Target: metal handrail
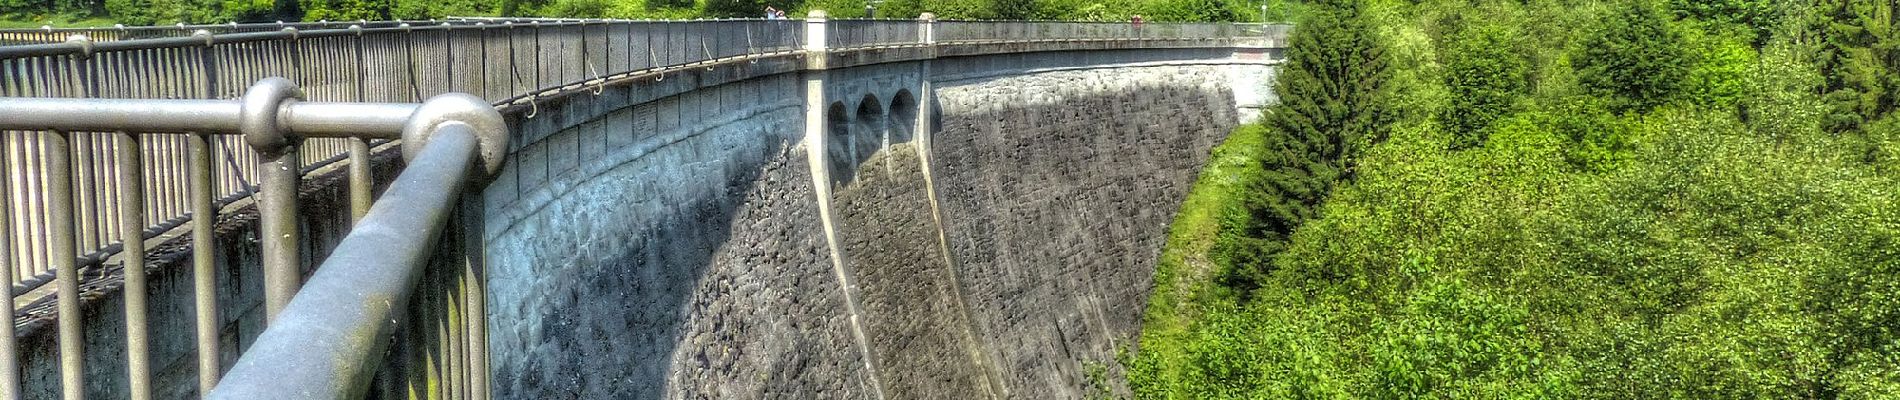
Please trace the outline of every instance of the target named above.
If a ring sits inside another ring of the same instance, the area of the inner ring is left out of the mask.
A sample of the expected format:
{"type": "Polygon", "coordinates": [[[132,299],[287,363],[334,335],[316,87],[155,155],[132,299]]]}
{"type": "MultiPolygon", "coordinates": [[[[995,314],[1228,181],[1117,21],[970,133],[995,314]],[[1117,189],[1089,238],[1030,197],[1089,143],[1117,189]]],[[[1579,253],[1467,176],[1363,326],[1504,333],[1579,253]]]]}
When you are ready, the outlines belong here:
{"type": "MultiPolygon", "coordinates": [[[[403,139],[418,155],[364,221],[353,230],[325,265],[348,264],[367,255],[397,255],[396,248],[433,249],[442,218],[427,219],[434,226],[418,226],[413,217],[448,214],[451,208],[426,201],[437,196],[455,198],[471,175],[487,177],[499,166],[500,155],[494,149],[506,149],[507,132],[499,112],[482,99],[466,94],[440,95],[423,104],[301,102],[298,87],[279,77],[257,82],[242,100],[155,100],[36,98],[0,98],[0,130],[115,131],[121,149],[138,149],[141,135],[170,132],[191,132],[194,153],[202,160],[206,136],[239,135],[275,163],[296,153],[272,149],[294,149],[299,138],[403,139]],[[424,233],[418,237],[380,238],[392,225],[400,232],[424,233]],[[468,169],[477,158],[488,174],[471,174],[468,169]]],[[[258,202],[263,224],[267,320],[310,321],[308,307],[289,309],[295,298],[337,296],[334,289],[299,291],[296,227],[299,176],[290,168],[277,168],[289,173],[267,174],[258,202]]],[[[53,139],[42,156],[50,160],[51,247],[59,288],[59,342],[62,385],[70,396],[83,384],[80,359],[83,346],[79,314],[78,271],[74,255],[71,170],[64,159],[75,153],[53,139]]],[[[149,398],[151,394],[146,325],[147,297],[144,273],[127,272],[125,285],[132,397],[149,398]]],[[[193,218],[193,254],[198,295],[200,347],[209,347],[210,371],[216,371],[217,333],[215,310],[209,262],[213,255],[210,218],[193,218]]],[[[141,228],[144,192],[137,177],[140,151],[117,151],[122,230],[141,228]]],[[[11,311],[0,324],[0,397],[18,396],[19,372],[13,340],[11,311]]],[[[194,214],[210,216],[209,162],[193,162],[194,214]]],[[[259,340],[298,343],[342,340],[321,332],[300,332],[288,328],[266,332],[259,340]]],[[[376,266],[381,273],[420,275],[427,252],[376,266]]],[[[368,202],[367,159],[352,162],[353,178],[352,203],[368,202]]],[[[379,317],[352,321],[327,320],[323,325],[370,324],[350,331],[384,329],[374,325],[389,323],[390,317],[379,317]]],[[[327,268],[312,284],[327,284],[335,274],[363,275],[343,266],[327,268]]],[[[389,295],[398,307],[414,284],[412,279],[389,295]]],[[[126,271],[144,271],[142,257],[124,257],[126,271]]],[[[144,254],[141,241],[122,242],[125,254],[144,254]]],[[[327,353],[327,357],[372,357],[377,351],[327,353]]],[[[275,355],[247,351],[241,360],[272,360],[275,355]]],[[[216,373],[206,376],[203,387],[215,387],[216,373]]],[[[10,270],[13,263],[0,258],[0,270],[10,270]]],[[[322,372],[318,365],[297,370],[322,372]]]]}
{"type": "Polygon", "coordinates": [[[454,122],[440,125],[431,140],[409,164],[362,221],[342,241],[294,299],[249,348],[210,395],[211,399],[271,399],[288,395],[295,398],[355,398],[363,396],[381,363],[396,321],[406,305],[467,182],[478,175],[477,134],[469,124],[454,122]]]}

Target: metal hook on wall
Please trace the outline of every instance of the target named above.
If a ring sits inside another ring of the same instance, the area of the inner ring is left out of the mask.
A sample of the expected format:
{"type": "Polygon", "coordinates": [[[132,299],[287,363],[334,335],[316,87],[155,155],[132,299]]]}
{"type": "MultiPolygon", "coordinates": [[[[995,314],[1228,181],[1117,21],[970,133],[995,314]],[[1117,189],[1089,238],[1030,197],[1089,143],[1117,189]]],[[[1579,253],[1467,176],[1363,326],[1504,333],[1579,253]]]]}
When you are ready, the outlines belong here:
{"type": "Polygon", "coordinates": [[[758,64],[758,58],[751,55],[757,54],[756,48],[752,33],[752,27],[749,23],[746,28],[747,53],[750,64],[758,64]]]}
{"type": "Polygon", "coordinates": [[[655,80],[655,82],[663,81],[665,78],[665,70],[659,67],[660,62],[657,58],[657,56],[652,47],[648,47],[650,65],[659,70],[660,71],[658,76],[655,80]]]}
{"type": "Polygon", "coordinates": [[[524,116],[527,119],[531,119],[535,118],[538,114],[538,93],[529,95],[529,102],[531,106],[530,112],[524,116]]]}
{"type": "Polygon", "coordinates": [[[592,93],[592,94],[597,96],[603,94],[606,80],[599,75],[595,67],[591,61],[587,61],[587,67],[590,73],[598,83],[592,93]]]}

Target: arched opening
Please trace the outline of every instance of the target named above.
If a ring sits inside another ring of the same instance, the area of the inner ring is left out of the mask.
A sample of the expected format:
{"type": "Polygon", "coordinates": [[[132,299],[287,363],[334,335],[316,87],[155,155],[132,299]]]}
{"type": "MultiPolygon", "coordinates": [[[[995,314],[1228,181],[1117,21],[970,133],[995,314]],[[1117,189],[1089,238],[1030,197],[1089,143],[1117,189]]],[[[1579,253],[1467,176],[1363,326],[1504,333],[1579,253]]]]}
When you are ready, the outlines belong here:
{"type": "Polygon", "coordinates": [[[918,105],[914,97],[909,90],[901,90],[894,96],[889,107],[888,142],[892,144],[909,143],[915,135],[917,119],[918,105]]]}
{"type": "Polygon", "coordinates": [[[851,115],[847,110],[847,106],[842,102],[834,102],[827,109],[827,126],[824,149],[827,161],[826,166],[830,169],[831,183],[834,187],[850,180],[855,172],[855,158],[851,145],[851,115]]]}
{"type": "Polygon", "coordinates": [[[859,127],[852,135],[854,160],[858,163],[867,161],[878,151],[884,148],[888,123],[883,108],[883,103],[874,95],[867,94],[859,103],[856,116],[859,127]]]}

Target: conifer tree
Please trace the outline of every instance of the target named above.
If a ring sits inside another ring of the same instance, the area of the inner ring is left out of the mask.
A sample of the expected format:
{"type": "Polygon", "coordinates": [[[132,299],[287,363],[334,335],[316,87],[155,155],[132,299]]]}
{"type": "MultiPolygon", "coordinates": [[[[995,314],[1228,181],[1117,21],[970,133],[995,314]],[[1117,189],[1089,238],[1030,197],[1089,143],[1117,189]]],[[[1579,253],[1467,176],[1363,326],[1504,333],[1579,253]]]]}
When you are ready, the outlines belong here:
{"type": "Polygon", "coordinates": [[[1863,123],[1876,120],[1895,109],[1897,101],[1894,87],[1900,84],[1900,29],[1896,28],[1896,14],[1900,14],[1900,5],[1888,0],[1824,0],[1817,3],[1817,10],[1823,19],[1818,24],[1822,40],[1818,62],[1827,80],[1827,99],[1831,109],[1824,126],[1831,132],[1845,132],[1859,129],[1863,123]]]}
{"type": "Polygon", "coordinates": [[[1254,288],[1271,271],[1270,258],[1284,246],[1288,237],[1301,223],[1316,216],[1322,202],[1335,185],[1352,177],[1353,157],[1364,148],[1385,138],[1391,119],[1385,86],[1390,75],[1383,49],[1364,15],[1364,7],[1361,0],[1334,0],[1321,2],[1310,17],[1294,31],[1287,54],[1287,63],[1281,68],[1274,87],[1281,100],[1262,118],[1267,130],[1263,159],[1265,174],[1245,202],[1250,219],[1239,227],[1243,236],[1223,245],[1221,250],[1232,267],[1222,281],[1242,293],[1254,288]]]}
{"type": "Polygon", "coordinates": [[[1512,41],[1521,34],[1502,24],[1478,22],[1467,25],[1454,35],[1447,48],[1441,55],[1445,69],[1445,85],[1451,91],[1450,106],[1442,111],[1440,121],[1454,136],[1452,147],[1461,149],[1482,146],[1493,121],[1508,115],[1513,109],[1518,98],[1528,87],[1527,77],[1530,67],[1523,54],[1523,50],[1512,41]]]}
{"type": "Polygon", "coordinates": [[[1647,0],[1634,0],[1601,19],[1596,29],[1585,41],[1580,53],[1575,56],[1573,64],[1582,85],[1596,94],[1609,99],[1611,109],[1618,112],[1645,111],[1674,99],[1689,71],[1688,56],[1683,49],[1681,35],[1670,26],[1670,18],[1655,4],[1647,0]]]}

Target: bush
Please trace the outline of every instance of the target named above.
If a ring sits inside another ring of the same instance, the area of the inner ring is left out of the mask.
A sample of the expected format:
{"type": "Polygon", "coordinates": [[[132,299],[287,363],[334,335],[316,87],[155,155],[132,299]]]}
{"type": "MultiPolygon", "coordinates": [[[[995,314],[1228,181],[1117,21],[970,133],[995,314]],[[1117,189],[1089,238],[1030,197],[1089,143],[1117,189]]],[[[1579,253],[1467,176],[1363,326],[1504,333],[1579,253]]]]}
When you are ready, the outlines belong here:
{"type": "Polygon", "coordinates": [[[1779,145],[1819,136],[1822,120],[1827,111],[1820,97],[1814,94],[1823,86],[1822,78],[1813,65],[1802,60],[1793,45],[1784,42],[1772,44],[1764,49],[1758,63],[1748,71],[1746,96],[1741,100],[1740,116],[1756,134],[1769,138],[1779,145]]]}
{"type": "Polygon", "coordinates": [[[1774,29],[1781,27],[1785,17],[1786,7],[1777,4],[1775,0],[1668,0],[1670,8],[1678,18],[1693,19],[1700,21],[1737,24],[1743,26],[1747,33],[1747,39],[1750,43],[1757,44],[1765,43],[1772,35],[1774,29]]]}
{"type": "Polygon", "coordinates": [[[1576,98],[1556,106],[1551,111],[1536,116],[1554,130],[1556,134],[1565,139],[1564,157],[1570,165],[1580,171],[1602,172],[1614,169],[1627,158],[1636,145],[1635,133],[1631,122],[1612,113],[1604,101],[1586,98],[1576,98]]]}
{"type": "Polygon", "coordinates": [[[1699,29],[1690,29],[1685,41],[1690,50],[1693,67],[1688,72],[1682,87],[1681,100],[1686,104],[1722,112],[1728,112],[1734,109],[1747,89],[1749,71],[1758,64],[1757,54],[1748,42],[1749,38],[1733,32],[1723,32],[1725,25],[1716,25],[1711,28],[1717,32],[1705,32],[1699,29]]]}
{"type": "Polygon", "coordinates": [[[1445,61],[1445,84],[1450,90],[1450,106],[1443,111],[1441,118],[1444,128],[1457,135],[1452,145],[1455,149],[1469,148],[1482,145],[1492,122],[1513,112],[1518,99],[1528,87],[1527,76],[1529,65],[1516,41],[1521,34],[1507,25],[1478,23],[1466,27],[1454,37],[1446,50],[1440,53],[1445,61]]]}
{"type": "Polygon", "coordinates": [[[1674,29],[1668,16],[1647,0],[1635,0],[1604,16],[1583,43],[1572,61],[1582,86],[1596,95],[1609,98],[1608,107],[1618,113],[1645,111],[1675,99],[1689,70],[1690,61],[1683,51],[1681,35],[1674,29]]]}

